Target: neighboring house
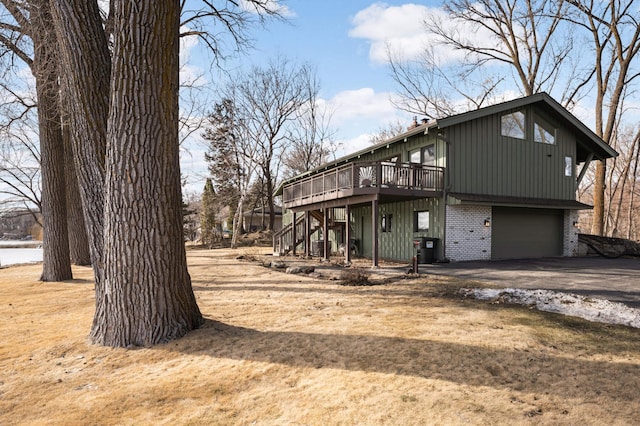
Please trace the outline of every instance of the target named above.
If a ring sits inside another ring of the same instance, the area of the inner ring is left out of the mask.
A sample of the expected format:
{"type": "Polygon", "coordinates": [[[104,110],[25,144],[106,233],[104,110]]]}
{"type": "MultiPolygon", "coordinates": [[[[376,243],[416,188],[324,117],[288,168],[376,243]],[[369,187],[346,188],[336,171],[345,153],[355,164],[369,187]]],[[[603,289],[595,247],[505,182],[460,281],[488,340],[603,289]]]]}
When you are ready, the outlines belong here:
{"type": "Polygon", "coordinates": [[[423,248],[429,246],[436,261],[455,261],[576,255],[578,210],[591,207],[576,201],[576,190],[591,162],[617,156],[615,151],[545,92],[422,124],[398,136],[288,180],[277,191],[289,213],[288,225],[274,237],[274,254],[304,249],[307,254],[316,240],[321,241],[325,257],[347,241],[357,248],[344,251],[348,262],[353,251],[372,259],[375,267],[379,258],[409,262],[416,254],[414,240],[420,241],[423,248]]]}
{"type": "MultiPolygon", "coordinates": [[[[270,211],[268,207],[264,208],[258,207],[254,209],[243,212],[243,229],[247,232],[254,232],[262,230],[266,228],[269,222],[269,215],[270,211]]],[[[233,218],[229,216],[233,212],[229,206],[225,206],[220,213],[221,222],[223,231],[231,231],[233,218]]],[[[275,206],[274,210],[275,214],[274,227],[274,231],[278,231],[282,229],[282,217],[283,215],[281,206],[275,206]]]]}
{"type": "MultiPolygon", "coordinates": [[[[257,207],[259,208],[244,212],[244,227],[247,232],[256,232],[265,229],[269,222],[270,209],[268,208],[257,207]]],[[[274,206],[274,231],[279,231],[282,227],[282,208],[278,206],[274,206]]]]}

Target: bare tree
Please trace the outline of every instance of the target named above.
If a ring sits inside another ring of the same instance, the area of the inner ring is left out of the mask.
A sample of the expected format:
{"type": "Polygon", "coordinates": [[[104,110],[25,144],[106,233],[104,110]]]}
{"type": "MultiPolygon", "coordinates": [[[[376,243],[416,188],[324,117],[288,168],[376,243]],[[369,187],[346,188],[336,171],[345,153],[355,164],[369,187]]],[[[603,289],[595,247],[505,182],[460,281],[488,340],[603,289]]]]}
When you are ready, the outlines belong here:
{"type": "Polygon", "coordinates": [[[637,188],[638,179],[637,176],[640,159],[640,148],[638,143],[636,141],[636,146],[635,157],[633,157],[633,168],[631,174],[631,178],[627,211],[627,226],[626,239],[632,239],[632,235],[636,241],[639,239],[639,234],[636,223],[637,225],[639,218],[637,209],[635,206],[635,199],[637,188]]]}
{"type": "MultiPolygon", "coordinates": [[[[65,166],[66,199],[67,211],[67,218],[69,241],[69,255],[72,263],[76,265],[86,266],[91,265],[91,259],[88,236],[84,216],[84,212],[76,170],[75,166],[70,127],[68,120],[63,120],[62,129],[62,133],[64,146],[65,166]]],[[[61,93],[67,92],[62,89],[61,93]]]]}
{"type": "MultiPolygon", "coordinates": [[[[50,0],[54,14],[53,19],[60,44],[61,60],[65,69],[74,71],[61,74],[65,81],[68,122],[70,126],[73,156],[81,195],[96,286],[96,301],[101,300],[103,293],[104,259],[103,255],[105,158],[106,146],[107,120],[109,113],[109,94],[111,59],[103,22],[97,2],[93,1],[65,0],[50,0]]],[[[94,316],[94,326],[97,321],[94,316]]]]}
{"type": "Polygon", "coordinates": [[[291,177],[310,170],[327,162],[335,153],[338,147],[335,141],[335,134],[331,129],[330,124],[332,113],[326,106],[321,104],[318,98],[320,84],[315,74],[308,68],[302,71],[309,73],[305,78],[307,82],[304,88],[307,93],[307,102],[301,105],[291,126],[287,137],[289,140],[288,147],[283,154],[282,162],[285,167],[285,177],[291,177]]]}
{"type": "MultiPolygon", "coordinates": [[[[508,65],[515,72],[517,86],[523,91],[523,95],[529,95],[543,91],[551,92],[559,78],[564,77],[562,66],[574,48],[573,39],[565,33],[562,37],[555,36],[557,31],[564,21],[566,14],[566,6],[563,0],[453,0],[445,3],[444,8],[460,26],[438,20],[427,22],[427,27],[447,46],[465,53],[466,67],[472,70],[492,63],[508,65]],[[489,40],[485,39],[476,32],[462,32],[459,28],[468,29],[469,26],[488,36],[489,40]]],[[[572,99],[564,99],[565,103],[572,99]]]]}
{"type": "MultiPolygon", "coordinates": [[[[32,89],[29,84],[19,85],[21,79],[14,76],[6,76],[8,83],[2,85],[8,102],[4,104],[2,114],[3,122],[2,126],[15,135],[15,129],[25,136],[19,138],[23,142],[14,146],[22,147],[22,163],[13,163],[13,180],[20,183],[12,189],[23,188],[19,195],[24,201],[36,205],[40,211],[43,206],[40,200],[41,188],[39,184],[40,164],[50,162],[48,154],[41,159],[39,144],[31,146],[27,139],[39,138],[39,129],[30,125],[30,117],[37,107],[46,120],[43,124],[48,130],[44,137],[53,138],[57,141],[54,151],[55,156],[64,158],[65,167],[73,163],[70,151],[60,149],[61,128],[59,123],[53,121],[60,116],[60,99],[58,94],[62,92],[58,78],[57,42],[50,21],[49,5],[47,1],[20,2],[8,0],[3,0],[4,12],[0,29],[0,43],[28,66],[36,78],[36,85],[46,84],[47,97],[38,104],[30,97],[32,89]],[[51,47],[42,47],[43,43],[52,43],[51,47]],[[44,105],[55,101],[55,105],[44,105]],[[39,166],[33,167],[34,161],[39,166]],[[44,81],[45,77],[52,81],[44,81]],[[33,184],[37,179],[38,185],[33,184]],[[16,179],[20,175],[22,179],[16,179]]],[[[60,249],[55,250],[55,255],[46,255],[52,243],[50,236],[63,230],[48,232],[52,224],[45,227],[45,238],[49,241],[44,245],[45,257],[44,271],[51,270],[46,264],[52,262],[63,266],[66,262],[56,260],[57,256],[71,256],[72,261],[77,264],[89,264],[89,258],[81,204],[78,198],[66,190],[67,194],[66,207],[68,219],[57,218],[52,221],[48,213],[44,215],[44,220],[56,224],[66,219],[69,236],[69,253],[65,253],[60,249]]],[[[57,185],[72,192],[77,186],[73,170],[56,164],[58,170],[54,172],[47,169],[44,173],[49,180],[60,181],[57,185]],[[59,176],[61,168],[65,173],[59,176]]],[[[61,214],[63,210],[58,205],[66,203],[61,193],[48,197],[54,199],[47,208],[55,214],[61,214]]],[[[11,62],[9,71],[16,65],[11,62]]],[[[57,276],[45,271],[45,275],[57,276]]]]}
{"type": "Polygon", "coordinates": [[[41,209],[40,157],[37,136],[37,119],[30,110],[24,112],[22,118],[0,127],[0,195],[3,199],[2,210],[21,208],[35,208],[39,213],[41,209]]]}
{"type": "MultiPolygon", "coordinates": [[[[61,29],[71,28],[65,41],[66,61],[79,64],[80,73],[73,72],[70,88],[78,107],[82,106],[83,90],[111,100],[97,104],[89,100],[83,104],[99,107],[99,133],[106,136],[105,186],[104,207],[104,263],[102,291],[97,291],[96,311],[91,336],[93,342],[113,346],[141,345],[162,342],[179,337],[201,324],[202,317],[196,304],[186,266],[186,258],[182,236],[180,182],[178,155],[178,92],[179,4],[175,1],[139,1],[134,9],[128,2],[115,2],[113,22],[113,62],[111,88],[96,87],[94,79],[83,77],[82,71],[98,65],[98,72],[109,75],[108,60],[90,64],[96,53],[81,58],[86,49],[76,52],[71,46],[89,42],[88,34],[98,35],[99,55],[107,51],[106,37],[99,21],[97,5],[74,1],[59,0],[58,4],[68,13],[59,13],[57,23],[61,29]],[[79,36],[78,30],[88,23],[94,24],[87,35],[79,36]],[[108,108],[108,123],[106,119],[105,103],[108,108]]],[[[90,116],[78,114],[75,109],[76,129],[89,128],[90,116]]],[[[85,168],[101,168],[101,162],[96,161],[85,168]]]]}
{"type": "MultiPolygon", "coordinates": [[[[387,126],[379,127],[376,133],[373,134],[370,139],[371,144],[376,144],[381,143],[408,130],[408,127],[399,120],[389,123],[387,126]]],[[[418,126],[417,117],[414,117],[414,123],[409,127],[414,127],[418,126]]]]}
{"type": "Polygon", "coordinates": [[[61,281],[72,277],[69,255],[64,168],[64,154],[59,104],[58,63],[56,34],[51,26],[51,11],[47,0],[32,0],[28,2],[9,0],[2,0],[5,22],[0,27],[0,43],[15,56],[29,66],[34,77],[38,103],[38,133],[40,141],[39,150],[41,173],[41,208],[43,219],[43,270],[41,278],[44,281],[61,281]]]}
{"type": "Polygon", "coordinates": [[[278,177],[281,155],[289,140],[287,126],[295,120],[301,107],[309,102],[311,93],[308,89],[313,74],[307,65],[297,66],[282,58],[277,58],[263,68],[255,67],[229,84],[235,93],[234,101],[237,109],[243,116],[243,126],[259,149],[258,163],[264,181],[270,215],[268,229],[273,229],[275,218],[273,194],[278,177]]]}
{"type": "Polygon", "coordinates": [[[398,52],[389,51],[388,56],[392,75],[399,87],[400,100],[395,103],[403,110],[433,118],[478,108],[500,99],[497,92],[509,74],[515,75],[515,84],[524,96],[541,91],[551,91],[561,83],[563,92],[562,104],[568,105],[584,93],[580,80],[576,81],[568,70],[576,70],[573,60],[578,57],[572,36],[566,36],[571,27],[562,28],[564,35],[559,36],[559,28],[563,25],[567,7],[563,0],[453,0],[445,3],[443,7],[448,14],[446,18],[435,15],[428,17],[425,22],[425,31],[435,38],[434,45],[425,48],[422,57],[415,61],[404,60],[398,52]],[[459,58],[455,60],[437,56],[436,47],[443,47],[450,53],[456,53],[459,58]],[[561,65],[572,62],[572,66],[566,68],[561,65]],[[503,66],[507,66],[509,70],[504,71],[503,66]]]}
{"type": "Polygon", "coordinates": [[[483,76],[479,70],[477,76],[467,71],[457,64],[453,65],[445,65],[436,59],[433,47],[427,47],[419,59],[413,60],[406,59],[398,52],[388,51],[388,59],[391,75],[398,87],[398,97],[391,100],[398,109],[432,119],[453,115],[468,110],[481,108],[495,97],[495,91],[504,78],[497,76],[483,76]],[[464,99],[465,103],[460,103],[456,96],[464,99]]]}
{"type": "Polygon", "coordinates": [[[263,24],[270,19],[283,19],[286,14],[286,9],[275,0],[257,0],[214,2],[209,1],[195,2],[189,2],[181,0],[181,17],[182,37],[197,36],[206,45],[213,56],[214,64],[223,69],[223,64],[230,54],[243,52],[252,47],[251,29],[256,23],[263,24]]]}
{"type": "MultiPolygon", "coordinates": [[[[640,25],[636,1],[611,0],[604,2],[589,0],[568,0],[577,13],[577,17],[567,16],[567,20],[579,28],[583,29],[591,38],[593,55],[593,71],[588,81],[595,80],[595,131],[605,142],[610,143],[619,124],[621,106],[627,88],[636,81],[639,74],[635,67],[640,46],[640,25]]],[[[596,164],[594,188],[594,209],[591,233],[603,236],[605,229],[605,207],[606,161],[601,161],[596,164]]]]}

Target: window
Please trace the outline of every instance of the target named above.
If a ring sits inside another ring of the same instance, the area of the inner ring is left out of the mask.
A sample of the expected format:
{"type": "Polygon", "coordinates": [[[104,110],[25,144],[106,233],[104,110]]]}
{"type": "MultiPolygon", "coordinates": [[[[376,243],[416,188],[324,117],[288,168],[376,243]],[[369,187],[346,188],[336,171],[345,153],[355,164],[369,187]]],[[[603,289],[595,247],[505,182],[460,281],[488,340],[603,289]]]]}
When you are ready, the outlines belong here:
{"type": "Polygon", "coordinates": [[[414,232],[425,232],[429,231],[429,222],[430,218],[429,211],[416,211],[414,217],[414,232]]]}
{"type": "Polygon", "coordinates": [[[434,145],[430,145],[422,149],[422,164],[431,166],[435,165],[435,154],[434,145]]]}
{"type": "Polygon", "coordinates": [[[393,215],[391,214],[383,214],[381,218],[381,224],[382,232],[391,232],[392,220],[393,215]]]}
{"type": "Polygon", "coordinates": [[[501,117],[501,132],[502,136],[510,137],[520,139],[525,139],[526,133],[525,131],[526,127],[526,119],[525,114],[521,111],[517,111],[515,112],[506,114],[501,117]]]}
{"type": "Polygon", "coordinates": [[[418,150],[414,150],[409,152],[409,159],[410,163],[414,163],[419,164],[421,163],[421,151],[419,148],[418,150]]]}
{"type": "Polygon", "coordinates": [[[546,144],[555,144],[555,137],[556,129],[545,122],[536,118],[534,125],[534,138],[535,142],[546,144]]]}
{"type": "Polygon", "coordinates": [[[413,150],[409,152],[409,159],[410,163],[428,165],[435,166],[435,149],[433,144],[427,146],[420,149],[413,150]]]}
{"type": "Polygon", "coordinates": [[[573,176],[573,161],[572,157],[566,155],[565,160],[565,165],[564,174],[567,178],[573,176]]]}

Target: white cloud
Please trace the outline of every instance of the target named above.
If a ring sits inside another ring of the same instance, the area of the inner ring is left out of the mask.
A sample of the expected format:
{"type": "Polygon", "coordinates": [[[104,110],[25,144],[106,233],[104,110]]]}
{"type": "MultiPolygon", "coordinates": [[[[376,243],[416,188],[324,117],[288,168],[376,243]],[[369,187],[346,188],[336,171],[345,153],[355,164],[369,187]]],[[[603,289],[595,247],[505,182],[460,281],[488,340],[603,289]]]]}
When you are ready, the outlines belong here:
{"type": "Polygon", "coordinates": [[[340,149],[336,153],[336,157],[338,158],[354,153],[371,146],[371,134],[364,133],[366,134],[361,134],[355,137],[340,141],[340,149]]]}
{"type": "Polygon", "coordinates": [[[595,132],[595,113],[594,104],[589,102],[585,99],[573,104],[570,112],[590,129],[595,132]]]}
{"type": "MultiPolygon", "coordinates": [[[[296,16],[294,11],[285,5],[281,4],[279,0],[268,0],[262,7],[270,11],[275,12],[287,18],[291,18],[296,16]]],[[[240,5],[242,9],[254,14],[258,13],[258,9],[254,3],[248,0],[241,0],[240,5]]]]}
{"type": "Polygon", "coordinates": [[[422,52],[429,39],[424,27],[424,20],[430,11],[435,10],[422,5],[410,4],[392,7],[382,3],[376,3],[358,12],[352,20],[354,26],[349,32],[349,36],[367,40],[370,44],[370,59],[377,63],[385,63],[387,59],[387,48],[395,50],[400,49],[407,57],[416,57],[422,52]]]}
{"type": "MultiPolygon", "coordinates": [[[[185,37],[180,37],[180,51],[179,55],[180,71],[180,84],[190,86],[202,86],[207,83],[203,69],[190,63],[191,59],[191,54],[199,45],[199,40],[197,36],[189,36],[185,37]]],[[[180,30],[182,34],[191,30],[188,27],[182,26],[180,30]]]]}
{"type": "Polygon", "coordinates": [[[396,116],[397,110],[392,104],[390,99],[393,94],[389,93],[376,93],[374,89],[370,88],[360,88],[362,89],[350,90],[341,92],[328,101],[329,106],[334,113],[332,119],[333,124],[339,126],[348,125],[355,122],[366,121],[370,123],[370,129],[374,129],[378,127],[383,123],[392,119],[396,116]]]}
{"type": "Polygon", "coordinates": [[[336,128],[339,136],[340,150],[336,155],[340,157],[363,149],[371,145],[371,137],[381,129],[399,121],[410,124],[411,116],[399,110],[392,104],[391,100],[395,95],[387,92],[377,93],[373,88],[360,88],[362,89],[344,91],[339,93],[329,100],[322,100],[333,113],[331,123],[332,127],[336,128]]]}
{"type": "Polygon", "coordinates": [[[443,9],[410,3],[399,6],[390,6],[384,3],[376,3],[358,12],[352,20],[353,27],[349,32],[349,36],[366,40],[370,45],[369,57],[373,63],[384,64],[388,62],[388,50],[404,59],[411,60],[420,58],[427,49],[432,49],[436,59],[442,64],[463,58],[463,52],[455,51],[440,44],[437,37],[429,32],[426,27],[425,22],[437,22],[449,31],[461,34],[466,34],[474,40],[482,40],[483,45],[490,41],[491,37],[488,32],[461,22],[452,19],[443,9]]]}
{"type": "Polygon", "coordinates": [[[208,170],[209,165],[206,161],[204,155],[206,151],[205,144],[199,136],[193,135],[183,142],[180,148],[180,161],[182,177],[186,181],[183,190],[186,193],[201,193],[207,176],[209,175],[208,170]]]}

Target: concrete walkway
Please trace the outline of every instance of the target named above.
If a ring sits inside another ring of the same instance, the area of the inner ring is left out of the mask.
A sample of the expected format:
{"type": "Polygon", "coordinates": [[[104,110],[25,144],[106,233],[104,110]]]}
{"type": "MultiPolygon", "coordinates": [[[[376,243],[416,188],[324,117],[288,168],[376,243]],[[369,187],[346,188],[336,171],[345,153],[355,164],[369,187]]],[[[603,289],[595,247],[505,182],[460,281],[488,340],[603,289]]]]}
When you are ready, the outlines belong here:
{"type": "Polygon", "coordinates": [[[420,273],[459,277],[468,280],[490,283],[504,288],[547,289],[595,297],[623,303],[636,308],[640,308],[640,258],[628,258],[608,259],[600,257],[575,257],[573,258],[550,258],[523,260],[483,261],[460,262],[445,264],[420,265],[420,273]]]}

